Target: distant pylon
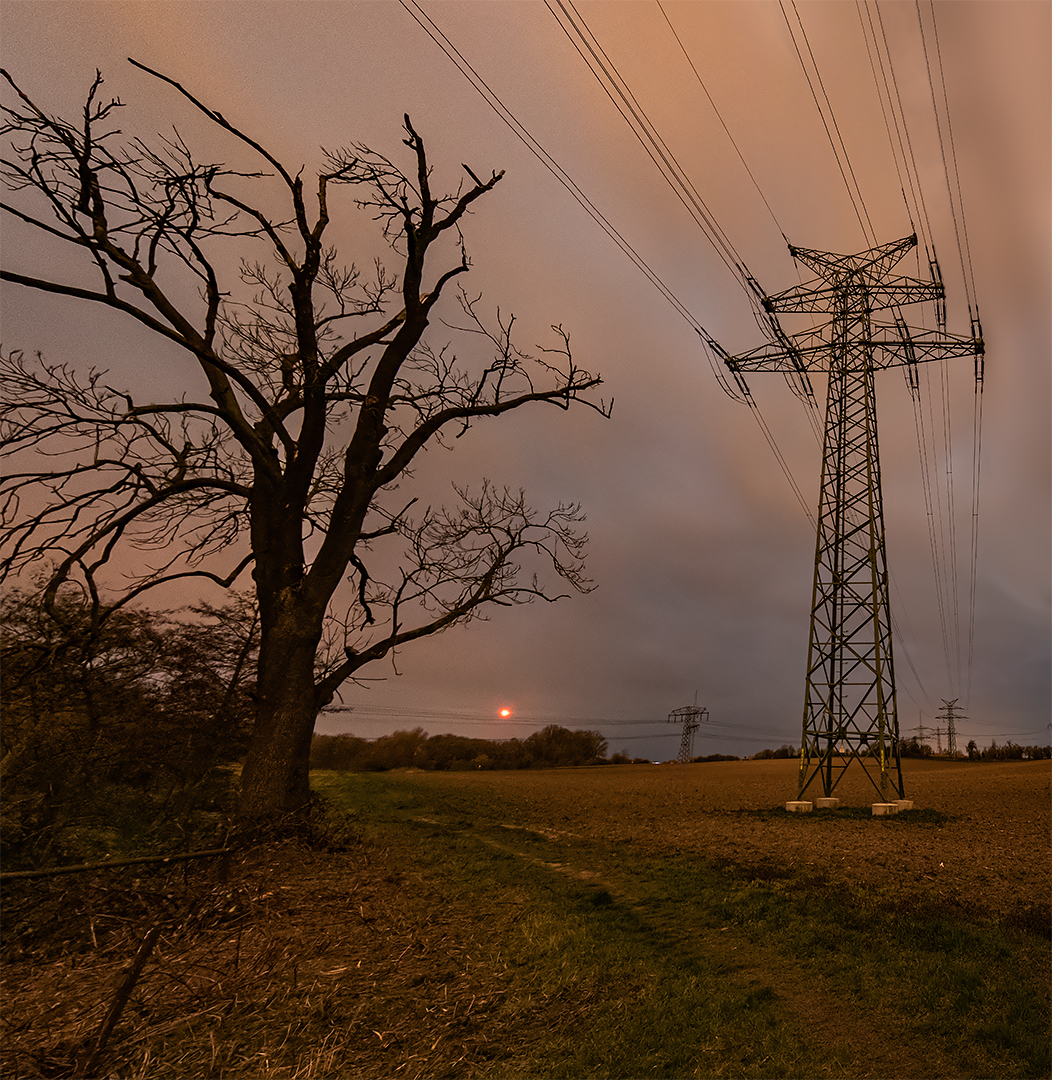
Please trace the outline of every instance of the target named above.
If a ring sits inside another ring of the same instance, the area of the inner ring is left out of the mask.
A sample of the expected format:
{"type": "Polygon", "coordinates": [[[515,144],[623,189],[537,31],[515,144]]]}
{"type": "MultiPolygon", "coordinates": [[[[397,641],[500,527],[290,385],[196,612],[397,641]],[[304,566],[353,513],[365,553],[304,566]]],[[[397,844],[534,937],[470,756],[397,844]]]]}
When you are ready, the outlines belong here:
{"type": "Polygon", "coordinates": [[[799,395],[815,405],[809,373],[828,372],[828,383],[798,791],[798,799],[817,776],[828,798],[853,759],[859,762],[886,802],[889,780],[903,796],[876,419],[874,372],[888,367],[904,366],[911,394],[918,393],[917,364],[966,354],[981,358],[983,345],[977,317],[969,337],[945,333],[944,290],[934,258],[930,282],[890,274],[892,269],[918,241],[912,236],[854,255],[847,256],[789,247],[792,257],[818,274],[817,279],[769,297],[752,281],[766,314],[770,342],[754,351],[724,359],[743,393],[751,400],[744,372],[780,372],[799,395]],[[933,300],[940,328],[935,331],[908,327],[901,313],[903,305],[933,300]],[[787,335],[776,316],[781,313],[824,313],[827,320],[802,333],[787,335]],[[872,317],[879,311],[891,311],[892,320],[879,323],[872,317]]]}
{"type": "Polygon", "coordinates": [[[701,721],[708,719],[708,710],[704,708],[699,708],[696,703],[692,706],[688,706],[676,709],[669,714],[668,721],[673,722],[682,721],[683,727],[680,747],[677,762],[681,764],[689,763],[693,756],[693,739],[701,721]]]}
{"type": "Polygon", "coordinates": [[[957,698],[950,700],[942,699],[944,708],[938,719],[944,719],[947,724],[948,746],[948,753],[951,759],[956,758],[956,720],[967,719],[965,715],[956,710],[957,698]]]}

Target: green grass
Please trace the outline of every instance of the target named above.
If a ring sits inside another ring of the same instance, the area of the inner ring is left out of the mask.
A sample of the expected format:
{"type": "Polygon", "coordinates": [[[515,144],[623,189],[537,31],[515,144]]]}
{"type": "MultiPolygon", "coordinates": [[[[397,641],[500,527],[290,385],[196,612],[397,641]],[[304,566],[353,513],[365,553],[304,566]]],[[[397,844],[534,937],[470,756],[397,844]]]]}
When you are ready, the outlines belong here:
{"type": "Polygon", "coordinates": [[[533,1033],[527,1049],[494,1058],[489,1076],[773,1076],[934,1075],[1026,1077],[1049,1076],[1048,941],[1039,936],[905,901],[889,892],[852,891],[773,867],[759,878],[681,854],[654,854],[642,844],[547,836],[503,825],[499,797],[478,805],[456,787],[384,774],[315,774],[314,786],[349,814],[357,827],[444,883],[457,902],[473,905],[493,926],[487,961],[507,974],[502,1009],[533,1033]]]}

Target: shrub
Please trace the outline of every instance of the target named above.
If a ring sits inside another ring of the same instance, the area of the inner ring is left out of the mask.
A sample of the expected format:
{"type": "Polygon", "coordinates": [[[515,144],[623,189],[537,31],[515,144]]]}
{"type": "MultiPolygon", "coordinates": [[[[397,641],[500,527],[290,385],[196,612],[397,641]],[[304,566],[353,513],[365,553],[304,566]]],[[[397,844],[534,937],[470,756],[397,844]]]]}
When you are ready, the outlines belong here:
{"type": "Polygon", "coordinates": [[[148,609],[119,609],[98,627],[92,624],[89,604],[77,594],[60,593],[53,614],[45,613],[33,593],[15,588],[3,597],[0,636],[0,692],[3,700],[4,812],[0,826],[5,856],[13,868],[74,861],[96,854],[99,847],[135,851],[142,845],[185,844],[187,836],[215,826],[214,816],[226,810],[233,764],[244,751],[254,710],[248,674],[256,644],[253,611],[241,600],[222,608],[188,608],[181,618],[148,609]]]}

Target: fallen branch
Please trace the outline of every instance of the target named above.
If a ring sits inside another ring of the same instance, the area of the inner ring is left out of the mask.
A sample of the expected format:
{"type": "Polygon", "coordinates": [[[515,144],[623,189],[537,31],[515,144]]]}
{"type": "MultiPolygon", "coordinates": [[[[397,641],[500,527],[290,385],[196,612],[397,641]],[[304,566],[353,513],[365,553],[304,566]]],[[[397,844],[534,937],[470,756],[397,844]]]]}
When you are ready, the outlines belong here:
{"type": "Polygon", "coordinates": [[[91,871],[91,870],[123,867],[135,865],[177,862],[199,858],[216,857],[232,854],[237,848],[223,848],[193,852],[119,860],[111,860],[45,869],[35,870],[15,871],[0,873],[0,881],[35,878],[91,871]]]}

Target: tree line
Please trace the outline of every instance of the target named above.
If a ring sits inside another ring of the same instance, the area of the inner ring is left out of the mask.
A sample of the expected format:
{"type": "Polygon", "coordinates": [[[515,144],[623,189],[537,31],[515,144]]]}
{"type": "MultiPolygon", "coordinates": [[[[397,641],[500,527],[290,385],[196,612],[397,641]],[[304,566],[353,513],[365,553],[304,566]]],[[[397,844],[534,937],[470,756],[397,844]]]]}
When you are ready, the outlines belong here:
{"type": "MultiPolygon", "coordinates": [[[[594,765],[653,764],[652,758],[633,757],[622,751],[606,757],[608,741],[600,732],[579,729],[572,731],[558,725],[549,725],[523,739],[490,740],[449,734],[430,736],[420,727],[369,740],[350,734],[325,735],[317,734],[313,737],[310,758],[311,768],[344,771],[384,771],[397,768],[413,768],[441,771],[506,770],[594,765]]],[[[692,758],[691,763],[741,760],[736,755],[712,754],[692,758]]],[[[755,757],[787,756],[768,749],[755,757]]]]}
{"type": "MultiPolygon", "coordinates": [[[[969,761],[1040,760],[1052,758],[1052,745],[1020,745],[1010,741],[999,746],[994,738],[986,748],[980,749],[974,739],[967,742],[965,753],[969,761]]],[[[914,737],[900,742],[900,757],[925,758],[939,756],[935,754],[930,744],[924,743],[914,737]]],[[[957,757],[963,756],[958,752],[957,757]]]]}
{"type": "Polygon", "coordinates": [[[311,768],[347,771],[379,771],[411,767],[435,771],[502,770],[606,764],[607,739],[597,731],[572,730],[556,725],[549,725],[523,739],[492,740],[448,734],[430,735],[420,727],[368,740],[348,734],[326,735],[316,734],[313,738],[310,757],[311,768]]]}
{"type": "Polygon", "coordinates": [[[1052,745],[1039,746],[1035,745],[1019,745],[1010,740],[1000,745],[993,739],[986,748],[980,749],[972,739],[967,745],[966,752],[969,760],[999,761],[1012,760],[1039,760],[1052,759],[1052,745]]]}

